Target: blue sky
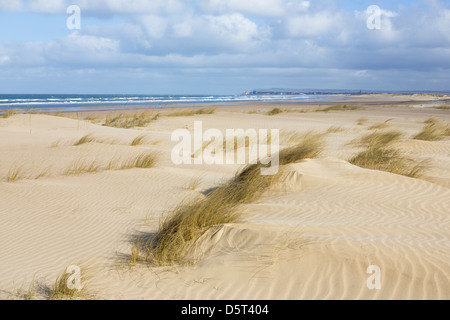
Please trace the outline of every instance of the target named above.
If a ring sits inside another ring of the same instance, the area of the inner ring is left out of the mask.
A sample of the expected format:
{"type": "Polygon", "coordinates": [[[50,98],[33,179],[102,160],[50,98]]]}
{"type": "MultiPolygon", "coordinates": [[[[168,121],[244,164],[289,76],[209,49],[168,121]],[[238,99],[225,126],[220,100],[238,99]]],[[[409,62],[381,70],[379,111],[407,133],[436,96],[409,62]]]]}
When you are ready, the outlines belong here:
{"type": "Polygon", "coordinates": [[[97,0],[0,0],[0,93],[90,93],[195,94],[233,94],[256,88],[298,88],[398,90],[450,90],[450,0],[309,0],[97,0]],[[69,30],[65,24],[70,15],[65,12],[70,5],[78,5],[81,11],[81,30],[69,30]],[[367,29],[367,8],[375,4],[381,9],[380,29],[372,30],[367,29]]]}

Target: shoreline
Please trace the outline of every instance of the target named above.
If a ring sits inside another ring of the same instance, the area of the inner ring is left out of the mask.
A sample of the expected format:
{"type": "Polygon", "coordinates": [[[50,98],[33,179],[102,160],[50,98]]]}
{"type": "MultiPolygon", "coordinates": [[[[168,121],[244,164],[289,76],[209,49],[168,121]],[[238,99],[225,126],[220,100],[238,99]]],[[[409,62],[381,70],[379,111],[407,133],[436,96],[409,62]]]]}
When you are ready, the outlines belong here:
{"type": "Polygon", "coordinates": [[[337,94],[324,96],[324,99],[320,99],[313,101],[305,99],[307,101],[296,100],[247,101],[225,102],[213,102],[177,103],[160,104],[128,105],[99,105],[60,107],[52,107],[22,108],[9,108],[0,110],[0,115],[5,113],[9,110],[16,110],[26,114],[40,113],[49,114],[59,113],[66,114],[77,114],[108,113],[146,111],[179,110],[177,109],[200,108],[211,107],[223,109],[242,107],[259,107],[290,106],[298,107],[301,106],[329,106],[341,103],[351,105],[363,104],[368,106],[391,105],[405,105],[416,106],[425,108],[443,104],[450,104],[450,96],[446,95],[418,94],[405,95],[391,94],[367,94],[357,95],[337,94]]]}

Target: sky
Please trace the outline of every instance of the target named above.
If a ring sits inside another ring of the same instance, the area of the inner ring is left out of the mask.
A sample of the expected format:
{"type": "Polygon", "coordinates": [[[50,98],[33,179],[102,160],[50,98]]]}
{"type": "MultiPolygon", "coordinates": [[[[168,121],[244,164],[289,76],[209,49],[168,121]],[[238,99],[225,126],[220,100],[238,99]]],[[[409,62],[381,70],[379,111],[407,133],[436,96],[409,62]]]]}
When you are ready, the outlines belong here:
{"type": "Polygon", "coordinates": [[[305,89],[400,90],[450,91],[450,0],[209,0],[0,0],[0,93],[155,94],[239,94],[247,90],[277,88],[305,89]],[[67,10],[74,5],[80,12],[67,10]],[[377,11],[367,10],[374,5],[377,11]]]}

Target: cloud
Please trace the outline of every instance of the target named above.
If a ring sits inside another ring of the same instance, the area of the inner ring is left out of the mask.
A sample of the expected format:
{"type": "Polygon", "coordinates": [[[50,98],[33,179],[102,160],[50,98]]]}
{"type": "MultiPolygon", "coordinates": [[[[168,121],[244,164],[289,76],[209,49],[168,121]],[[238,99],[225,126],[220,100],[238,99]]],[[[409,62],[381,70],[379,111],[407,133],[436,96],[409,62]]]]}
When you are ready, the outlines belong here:
{"type": "MultiPolygon", "coordinates": [[[[327,82],[338,78],[339,71],[350,84],[356,78],[367,82],[386,78],[381,74],[396,70],[403,70],[404,74],[422,74],[428,70],[429,74],[442,70],[450,69],[450,8],[448,3],[436,1],[415,2],[411,5],[381,7],[381,30],[368,30],[366,21],[368,17],[365,6],[338,7],[335,1],[253,0],[196,0],[190,1],[172,0],[132,1],[108,0],[89,1],[83,0],[66,1],[62,0],[32,0],[25,2],[0,0],[0,9],[30,11],[40,13],[65,15],[66,6],[73,4],[80,5],[82,18],[82,29],[49,41],[27,42],[0,42],[0,63],[3,69],[11,68],[41,70],[80,72],[79,75],[92,74],[92,70],[112,71],[121,70],[126,73],[160,77],[165,72],[169,74],[195,72],[196,77],[204,76],[204,81],[208,83],[208,75],[228,72],[231,78],[240,73],[242,78],[246,78],[245,71],[259,76],[261,69],[268,75],[271,69],[281,79],[290,79],[296,74],[299,78],[312,74],[304,70],[317,70],[327,82]],[[160,70],[152,74],[151,70],[160,70]]],[[[439,71],[439,79],[444,79],[450,86],[450,79],[439,71]]]]}
{"type": "Polygon", "coordinates": [[[29,7],[33,12],[46,13],[65,13],[68,6],[67,1],[63,0],[31,0],[29,3],[29,7]]]}
{"type": "Polygon", "coordinates": [[[0,0],[0,12],[3,11],[18,11],[23,9],[23,5],[21,1],[22,0],[0,0]]]}

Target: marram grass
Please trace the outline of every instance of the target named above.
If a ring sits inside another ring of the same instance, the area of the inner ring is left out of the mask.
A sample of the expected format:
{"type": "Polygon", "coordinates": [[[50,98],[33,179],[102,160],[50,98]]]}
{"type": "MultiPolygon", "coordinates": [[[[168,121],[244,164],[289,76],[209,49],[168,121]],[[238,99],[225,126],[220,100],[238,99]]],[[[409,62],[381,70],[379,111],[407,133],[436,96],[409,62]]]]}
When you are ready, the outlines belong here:
{"type": "Polygon", "coordinates": [[[182,203],[164,216],[160,223],[159,231],[142,246],[135,244],[132,251],[132,259],[134,263],[138,260],[137,255],[141,256],[144,260],[157,265],[171,265],[181,263],[194,263],[196,258],[190,255],[193,251],[197,241],[204,232],[210,228],[238,221],[242,214],[241,205],[255,202],[260,198],[264,191],[277,182],[283,177],[283,166],[305,159],[319,156],[323,147],[323,135],[313,134],[306,134],[298,144],[283,150],[279,153],[280,165],[280,170],[278,174],[271,176],[265,176],[261,175],[262,164],[249,165],[241,171],[230,181],[220,186],[204,197],[198,197],[182,203]]]}

